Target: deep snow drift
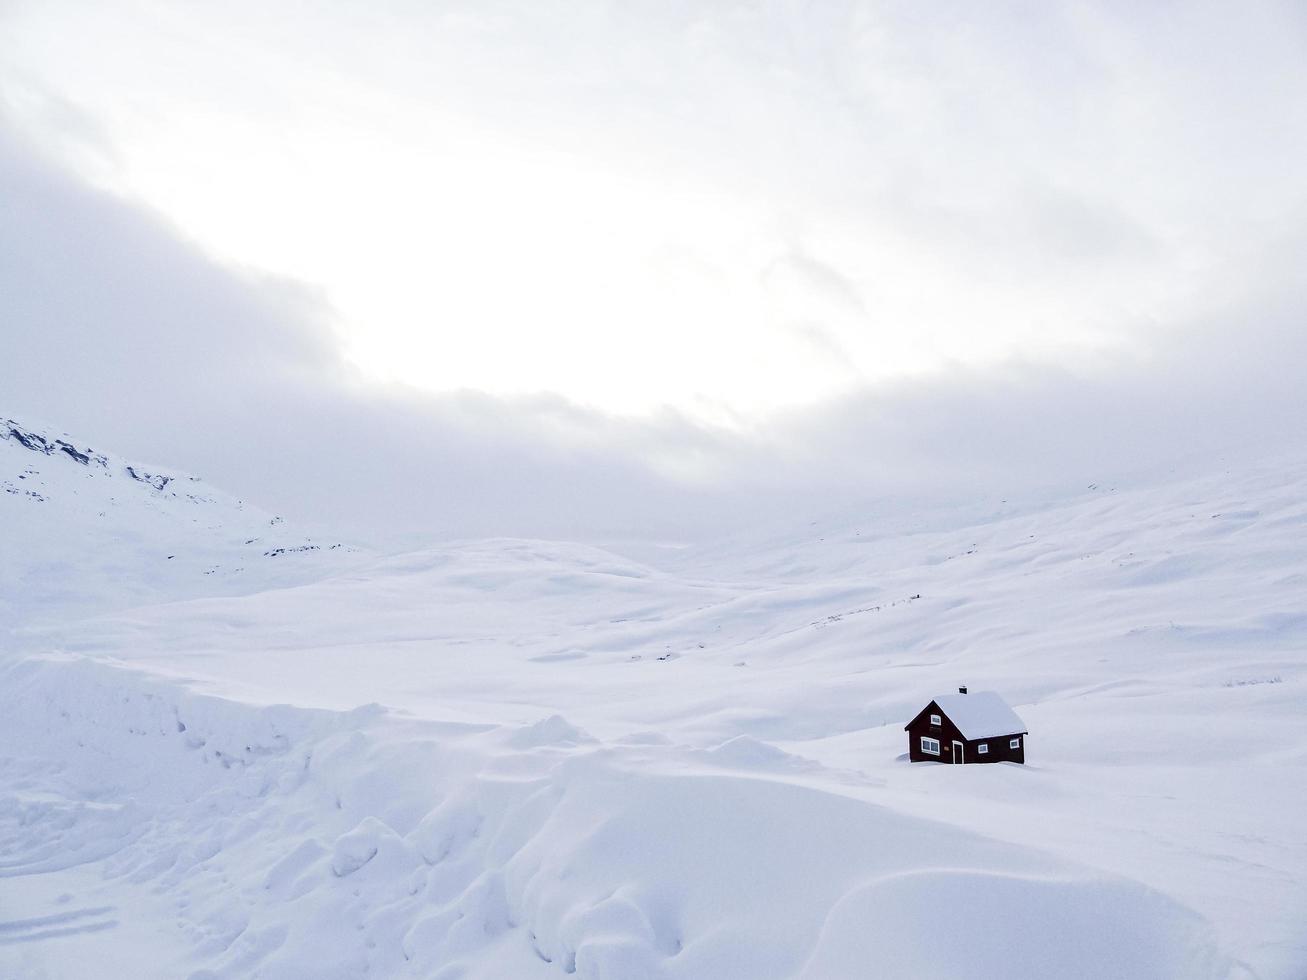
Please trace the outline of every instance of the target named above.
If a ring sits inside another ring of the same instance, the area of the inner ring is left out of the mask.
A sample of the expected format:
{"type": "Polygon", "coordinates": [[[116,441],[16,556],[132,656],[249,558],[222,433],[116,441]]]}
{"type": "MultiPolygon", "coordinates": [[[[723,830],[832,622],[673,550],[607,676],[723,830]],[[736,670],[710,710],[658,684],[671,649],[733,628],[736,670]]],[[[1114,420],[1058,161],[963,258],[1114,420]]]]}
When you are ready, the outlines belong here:
{"type": "Polygon", "coordinates": [[[1087,489],[1075,498],[899,517],[856,513],[705,547],[620,549],[520,540],[473,541],[388,557],[345,548],[274,552],[304,544],[267,516],[207,490],[202,503],[124,474],[127,463],[105,457],[108,477],[9,439],[0,445],[3,519],[23,546],[3,553],[6,642],[0,693],[0,976],[589,978],[1092,977],[1302,977],[1307,971],[1306,713],[1307,469],[1300,460],[1169,485],[1087,489]],[[1026,767],[907,764],[902,726],[926,701],[963,683],[1002,691],[1030,728],[1026,767]]]}

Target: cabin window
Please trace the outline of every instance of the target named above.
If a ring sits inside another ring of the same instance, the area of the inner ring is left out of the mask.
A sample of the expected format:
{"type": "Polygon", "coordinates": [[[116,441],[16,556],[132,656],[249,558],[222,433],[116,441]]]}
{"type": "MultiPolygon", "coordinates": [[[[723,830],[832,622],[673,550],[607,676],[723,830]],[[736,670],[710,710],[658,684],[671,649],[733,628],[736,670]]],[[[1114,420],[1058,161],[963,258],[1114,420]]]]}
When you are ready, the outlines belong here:
{"type": "Polygon", "coordinates": [[[989,748],[988,744],[981,743],[978,747],[978,754],[988,754],[989,748]]]}
{"type": "Polygon", "coordinates": [[[921,737],[920,742],[923,753],[936,755],[940,755],[940,743],[938,740],[926,737],[921,737]]]}
{"type": "Polygon", "coordinates": [[[930,714],[930,725],[934,727],[940,727],[942,723],[940,714],[930,714]]]}
{"type": "Polygon", "coordinates": [[[1020,738],[1018,737],[1010,740],[1010,749],[1018,749],[1020,746],[1020,738]]]}

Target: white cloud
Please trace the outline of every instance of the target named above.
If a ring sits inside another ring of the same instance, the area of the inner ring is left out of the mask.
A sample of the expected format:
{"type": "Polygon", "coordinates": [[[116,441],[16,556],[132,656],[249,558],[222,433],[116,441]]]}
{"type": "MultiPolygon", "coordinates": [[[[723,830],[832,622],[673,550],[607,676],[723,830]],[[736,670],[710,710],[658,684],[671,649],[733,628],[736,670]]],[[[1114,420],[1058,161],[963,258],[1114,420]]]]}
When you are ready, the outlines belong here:
{"type": "Polygon", "coordinates": [[[331,311],[319,295],[296,284],[224,270],[181,239],[158,217],[80,184],[6,136],[0,140],[0,345],[0,409],[50,419],[106,449],[190,469],[264,506],[363,534],[650,536],[703,535],[775,516],[795,521],[875,498],[1023,493],[1193,463],[1304,449],[1307,417],[1301,366],[1307,358],[1303,297],[1295,275],[1303,239],[1284,243],[1262,263],[1269,281],[1285,284],[1153,339],[1145,353],[1071,368],[1011,365],[985,370],[960,368],[843,394],[810,408],[743,420],[730,430],[714,429],[671,410],[643,419],[613,417],[554,396],[503,398],[472,392],[439,395],[366,383],[349,367],[331,330],[331,311]]]}
{"type": "Polygon", "coordinates": [[[0,390],[6,412],[49,417],[113,450],[186,466],[271,507],[373,532],[417,527],[437,533],[684,534],[895,492],[960,494],[1098,479],[1193,457],[1302,447],[1303,302],[1298,258],[1307,242],[1307,100],[1294,9],[1048,5],[1017,18],[971,8],[832,4],[802,13],[706,5],[687,10],[520,5],[262,10],[139,2],[128,6],[13,5],[1,36],[0,390]]]}
{"type": "Polygon", "coordinates": [[[664,406],[728,425],[818,401],[833,391],[956,364],[981,369],[1017,357],[1064,365],[1090,355],[1139,353],[1155,334],[1259,285],[1253,253],[1278,235],[1305,200],[1298,174],[1307,138],[1307,71],[1294,45],[1300,18],[1291,5],[1150,7],[1056,3],[1022,11],[854,2],[792,7],[711,4],[653,8],[537,2],[285,6],[140,3],[15,5],[0,36],[0,84],[23,131],[101,185],[150,204],[221,260],[318,285],[334,308],[350,359],[369,374],[444,392],[471,388],[509,397],[548,391],[608,411],[654,413],[664,406]],[[108,152],[88,154],[61,117],[91,119],[108,152]]]}

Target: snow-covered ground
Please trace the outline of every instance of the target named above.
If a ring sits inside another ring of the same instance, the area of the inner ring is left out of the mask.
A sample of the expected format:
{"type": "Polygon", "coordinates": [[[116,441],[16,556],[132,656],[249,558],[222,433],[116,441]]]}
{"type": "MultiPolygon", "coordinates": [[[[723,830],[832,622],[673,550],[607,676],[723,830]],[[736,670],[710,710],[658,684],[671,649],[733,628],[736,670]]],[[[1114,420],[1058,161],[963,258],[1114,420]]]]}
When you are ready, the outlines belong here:
{"type": "Polygon", "coordinates": [[[163,486],[133,478],[113,456],[101,468],[9,438],[0,443],[4,544],[0,611],[10,628],[0,675],[0,977],[243,977],[638,978],[1049,977],[1303,978],[1307,971],[1307,461],[1281,458],[1256,469],[1112,488],[1022,504],[986,501],[948,511],[843,514],[692,548],[489,539],[385,556],[297,536],[286,525],[184,477],[163,486]],[[903,724],[931,698],[962,685],[1000,691],[1030,727],[1026,767],[909,765],[903,724]]]}
{"type": "Polygon", "coordinates": [[[0,561],[0,626],[64,619],[149,602],[187,597],[240,594],[319,577],[329,569],[349,567],[363,554],[358,547],[334,538],[315,539],[289,527],[282,517],[266,513],[205,484],[198,477],[104,453],[49,426],[0,418],[0,513],[5,525],[0,561]]]}

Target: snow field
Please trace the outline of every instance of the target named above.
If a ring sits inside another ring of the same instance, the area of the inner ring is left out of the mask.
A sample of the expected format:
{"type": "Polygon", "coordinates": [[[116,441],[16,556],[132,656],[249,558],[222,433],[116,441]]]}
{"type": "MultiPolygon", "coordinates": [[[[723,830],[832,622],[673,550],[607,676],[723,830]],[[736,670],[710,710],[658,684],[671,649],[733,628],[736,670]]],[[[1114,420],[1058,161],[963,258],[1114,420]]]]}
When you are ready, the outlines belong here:
{"type": "Polygon", "coordinates": [[[528,727],[459,726],[398,718],[371,707],[348,713],[241,705],[122,669],[80,660],[20,663],[4,678],[6,728],[36,734],[66,766],[6,775],[15,791],[84,802],[61,814],[57,850],[21,828],[34,822],[4,810],[10,838],[28,847],[3,873],[26,874],[99,861],[106,879],[146,890],[176,918],[192,978],[393,976],[626,978],[842,976],[857,961],[937,969],[965,962],[1008,962],[1015,976],[1037,976],[1073,942],[1077,965],[1063,976],[1227,976],[1229,968],[1199,917],[1150,889],[884,807],[774,777],[778,753],[709,752],[659,744],[604,745],[556,717],[528,727]],[[903,914],[932,919],[949,896],[988,908],[938,943],[903,914]],[[1031,943],[1032,920],[1043,938],[1031,943]]]}
{"type": "Polygon", "coordinates": [[[400,555],[257,551],[244,506],[215,494],[204,504],[5,443],[0,451],[36,459],[46,498],[0,494],[13,546],[0,550],[0,615],[14,631],[0,635],[0,977],[87,977],[89,967],[140,977],[809,977],[885,975],[1300,978],[1307,973],[1307,841],[1301,826],[1307,763],[1307,503],[1307,465],[1278,459],[1259,470],[1015,503],[983,501],[950,512],[865,511],[691,549],[503,540],[456,542],[400,555]],[[1000,691],[1030,728],[1027,767],[908,766],[902,725],[932,697],[962,684],[1000,691]]]}

